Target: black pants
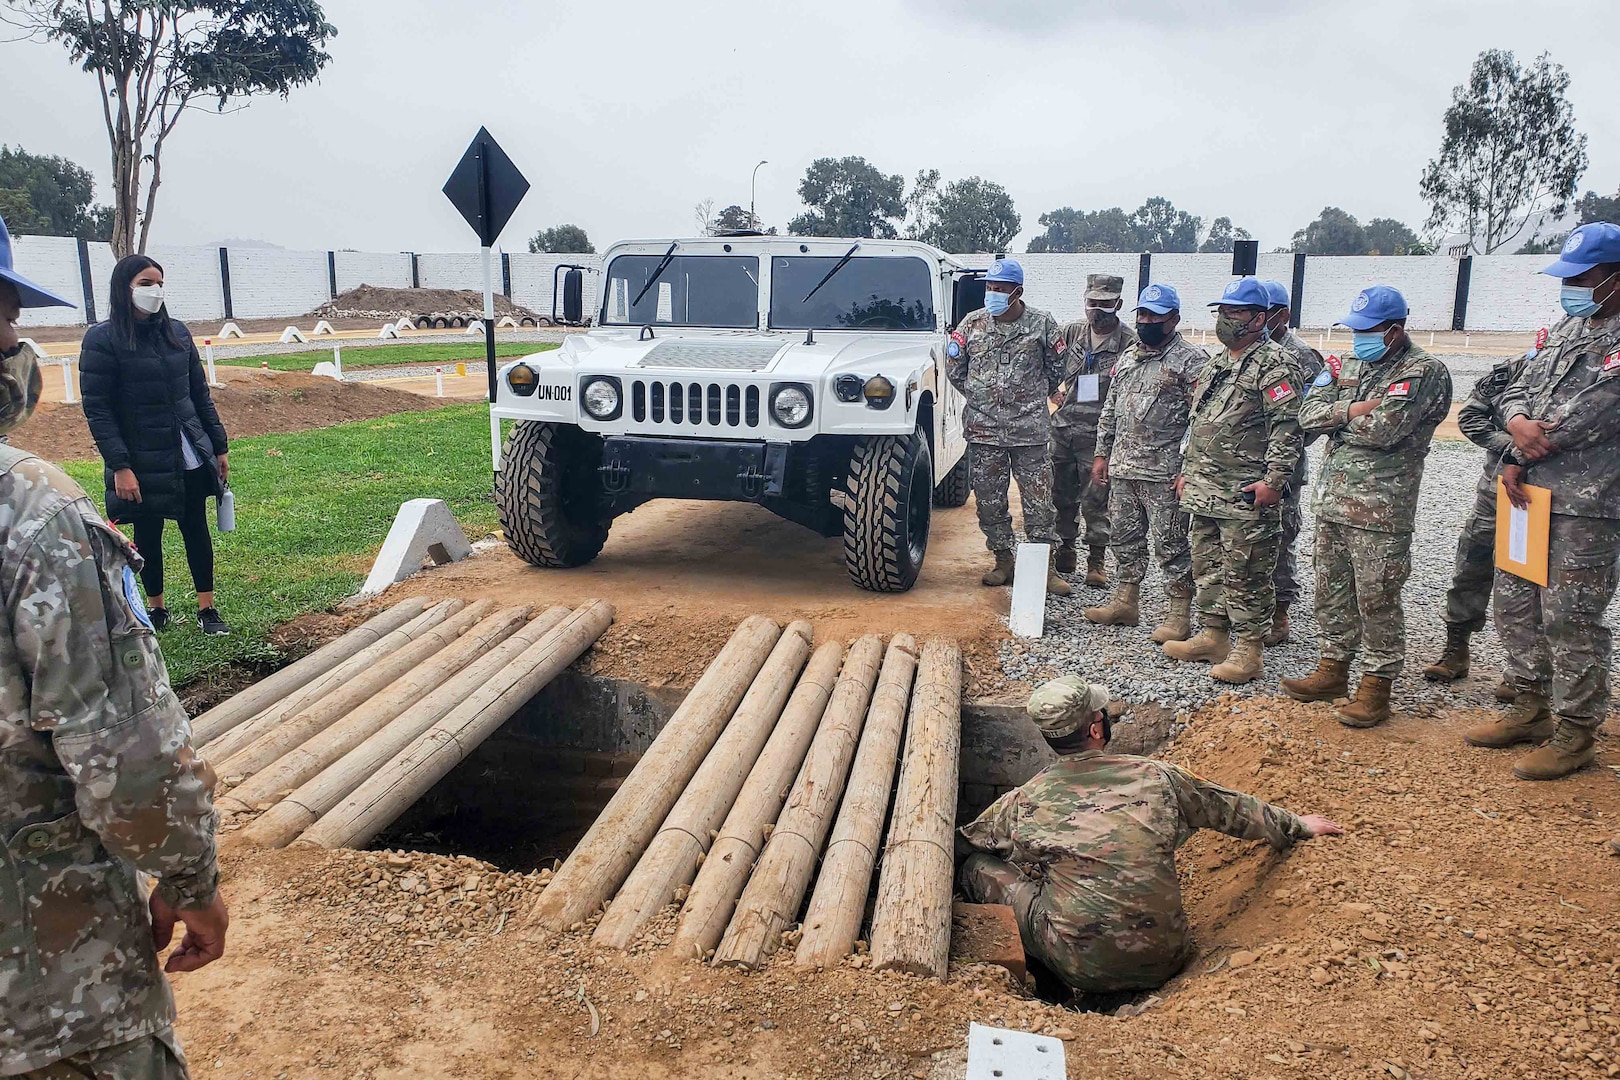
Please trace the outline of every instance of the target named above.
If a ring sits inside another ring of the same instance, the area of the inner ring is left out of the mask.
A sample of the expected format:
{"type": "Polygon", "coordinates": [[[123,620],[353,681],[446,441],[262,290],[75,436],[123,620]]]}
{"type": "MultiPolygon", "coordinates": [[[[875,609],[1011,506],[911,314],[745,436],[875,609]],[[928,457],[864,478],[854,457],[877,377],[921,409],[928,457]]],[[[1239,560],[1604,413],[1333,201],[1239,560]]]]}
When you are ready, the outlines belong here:
{"type": "MultiPolygon", "coordinates": [[[[178,523],[195,588],[200,593],[214,591],[214,560],[208,513],[207,499],[213,494],[213,476],[205,466],[185,472],[184,512],[178,523]]],[[[142,514],[133,518],[134,544],[145,561],[140,578],[148,596],[161,595],[164,591],[163,536],[165,521],[162,517],[142,514]]]]}

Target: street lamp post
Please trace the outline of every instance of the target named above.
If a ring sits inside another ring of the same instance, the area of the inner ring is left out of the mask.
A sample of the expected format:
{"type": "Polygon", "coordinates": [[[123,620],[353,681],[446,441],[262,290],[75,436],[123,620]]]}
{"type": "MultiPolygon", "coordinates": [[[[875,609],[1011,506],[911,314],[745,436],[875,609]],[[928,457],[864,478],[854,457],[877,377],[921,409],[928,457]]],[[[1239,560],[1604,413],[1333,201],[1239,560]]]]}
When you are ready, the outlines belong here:
{"type": "Polygon", "coordinates": [[[750,190],[750,217],[757,224],[757,216],[755,212],[755,192],[757,180],[757,172],[760,167],[768,163],[766,160],[761,160],[756,164],[751,175],[750,190]]]}

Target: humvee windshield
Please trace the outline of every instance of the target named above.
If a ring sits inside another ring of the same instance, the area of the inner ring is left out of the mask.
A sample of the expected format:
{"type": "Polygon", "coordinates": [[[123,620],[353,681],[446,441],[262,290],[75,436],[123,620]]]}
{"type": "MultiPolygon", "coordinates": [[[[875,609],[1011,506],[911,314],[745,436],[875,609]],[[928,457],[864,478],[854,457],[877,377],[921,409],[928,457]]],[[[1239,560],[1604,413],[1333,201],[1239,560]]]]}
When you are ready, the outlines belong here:
{"type": "Polygon", "coordinates": [[[607,270],[602,321],[604,325],[652,325],[752,328],[758,324],[759,262],[757,256],[675,255],[648,289],[647,283],[664,259],[659,255],[622,255],[613,259],[607,270]]]}
{"type": "Polygon", "coordinates": [[[903,256],[853,257],[824,282],[840,256],[776,256],[772,263],[770,327],[784,329],[932,330],[936,326],[930,265],[922,259],[903,256]]]}

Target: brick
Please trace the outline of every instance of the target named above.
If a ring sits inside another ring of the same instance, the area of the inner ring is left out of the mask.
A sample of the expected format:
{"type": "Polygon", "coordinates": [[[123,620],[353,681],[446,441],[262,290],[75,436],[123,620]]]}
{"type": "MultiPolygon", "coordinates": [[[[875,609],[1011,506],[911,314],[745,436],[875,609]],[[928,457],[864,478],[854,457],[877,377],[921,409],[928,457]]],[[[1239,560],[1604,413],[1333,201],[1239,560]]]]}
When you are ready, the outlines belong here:
{"type": "Polygon", "coordinates": [[[1004,905],[956,903],[952,904],[951,960],[958,963],[985,963],[1004,967],[1012,976],[1018,985],[1022,985],[1026,971],[1025,953],[1012,908],[1004,905]]]}

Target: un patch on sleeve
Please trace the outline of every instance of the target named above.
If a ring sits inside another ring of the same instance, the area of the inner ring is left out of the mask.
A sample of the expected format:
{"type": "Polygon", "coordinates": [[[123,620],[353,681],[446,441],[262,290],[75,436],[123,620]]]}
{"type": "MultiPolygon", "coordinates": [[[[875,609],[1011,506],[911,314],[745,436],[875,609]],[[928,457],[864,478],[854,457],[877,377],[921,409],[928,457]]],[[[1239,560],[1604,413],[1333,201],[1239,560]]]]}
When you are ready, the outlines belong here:
{"type": "Polygon", "coordinates": [[[138,589],[134,570],[127,565],[123,568],[122,583],[124,596],[131,610],[139,622],[149,630],[153,631],[154,627],[138,589]]]}
{"type": "Polygon", "coordinates": [[[1332,384],[1334,377],[1334,372],[1329,368],[1325,366],[1312,383],[1314,387],[1324,387],[1332,384]]]}

